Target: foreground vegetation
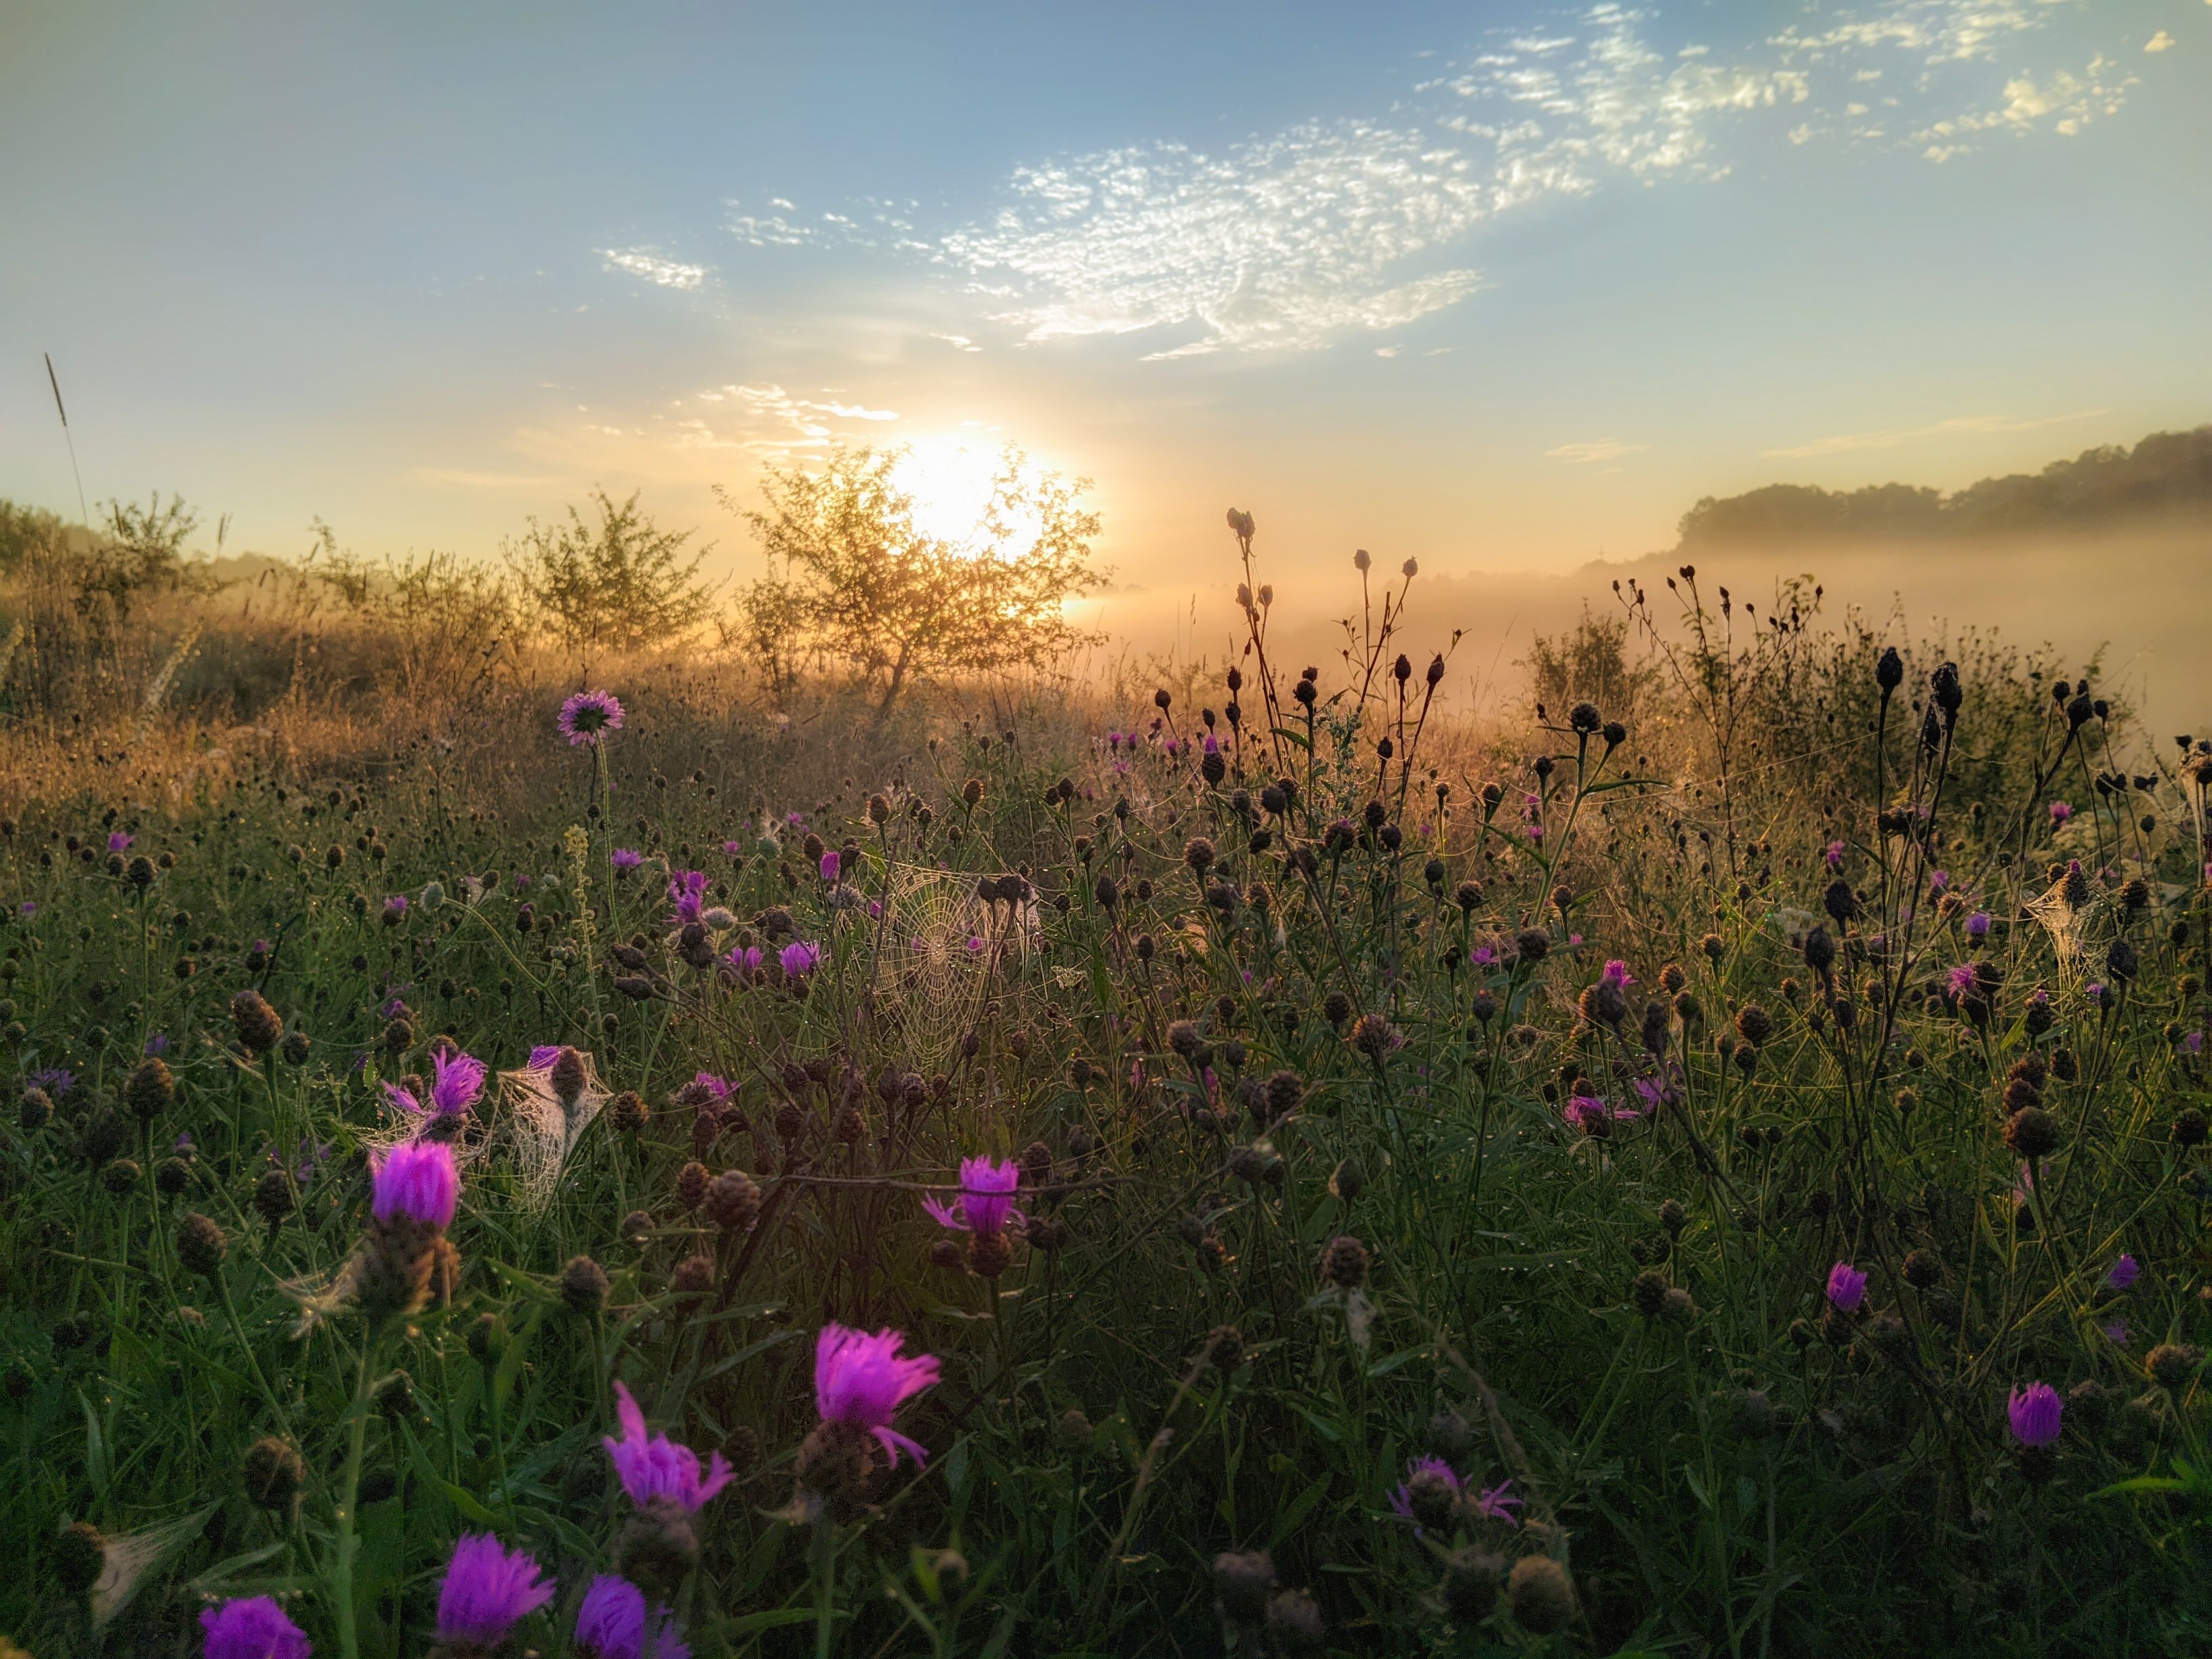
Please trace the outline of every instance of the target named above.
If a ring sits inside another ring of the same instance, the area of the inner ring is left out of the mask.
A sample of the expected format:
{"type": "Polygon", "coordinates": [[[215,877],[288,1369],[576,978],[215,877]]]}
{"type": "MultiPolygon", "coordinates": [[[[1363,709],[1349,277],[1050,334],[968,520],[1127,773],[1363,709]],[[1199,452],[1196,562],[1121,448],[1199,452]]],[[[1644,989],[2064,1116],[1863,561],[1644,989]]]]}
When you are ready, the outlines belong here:
{"type": "Polygon", "coordinates": [[[190,776],[157,759],[209,746],[180,735],[15,793],[0,837],[9,1125],[0,1132],[3,1629],[33,1654],[198,1650],[233,1656],[421,1651],[979,1653],[2193,1651],[2212,1640],[2200,1347],[2205,1328],[2205,749],[2137,753],[2093,685],[1997,650],[1909,660],[1798,592],[1763,619],[1692,574],[1540,654],[1534,720],[1485,745],[1431,715],[1442,671],[1396,656],[1387,605],[1329,678],[1270,661],[1251,520],[1232,514],[1249,647],[1225,678],[1074,720],[1036,704],[932,730],[878,720],[879,690],[836,725],[750,716],[665,670],[581,696],[514,680],[410,747],[251,745],[190,776]]]}

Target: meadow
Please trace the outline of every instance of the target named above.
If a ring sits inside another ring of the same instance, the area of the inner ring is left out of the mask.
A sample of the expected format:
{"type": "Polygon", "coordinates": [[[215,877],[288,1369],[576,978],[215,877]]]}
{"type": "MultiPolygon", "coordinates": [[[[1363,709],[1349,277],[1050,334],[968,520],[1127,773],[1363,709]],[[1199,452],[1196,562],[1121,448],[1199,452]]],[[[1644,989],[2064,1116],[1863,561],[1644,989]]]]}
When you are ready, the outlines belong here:
{"type": "Polygon", "coordinates": [[[84,700],[11,704],[0,794],[0,1630],[28,1655],[700,1655],[2194,1653],[2212,1646],[2204,1398],[2209,744],[2140,734],[2093,678],[2030,652],[1891,641],[1794,590],[1768,614],[1687,568],[1539,656],[1521,717],[1480,728],[1431,704],[1446,665],[1398,654],[1403,611],[1372,612],[1326,672],[1270,653],[1264,600],[1243,592],[1237,660],[1145,684],[953,683],[887,717],[834,688],[773,699],[714,653],[487,660],[418,609],[370,652],[296,617],[185,658],[87,649],[84,700]],[[286,661],[337,663],[210,719],[139,688],[286,661]],[[372,662],[385,702],[344,690],[372,662]]]}

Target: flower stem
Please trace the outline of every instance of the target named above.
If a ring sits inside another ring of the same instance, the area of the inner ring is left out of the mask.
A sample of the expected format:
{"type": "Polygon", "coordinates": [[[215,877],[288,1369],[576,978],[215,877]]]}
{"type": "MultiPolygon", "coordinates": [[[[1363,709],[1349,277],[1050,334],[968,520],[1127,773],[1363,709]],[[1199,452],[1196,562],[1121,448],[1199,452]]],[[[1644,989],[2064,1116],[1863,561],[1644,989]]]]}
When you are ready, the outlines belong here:
{"type": "Polygon", "coordinates": [[[337,1533],[330,1579],[335,1601],[341,1659],[358,1659],[359,1647],[352,1569],[356,1547],[356,1516],[364,1452],[371,1371],[378,1337],[372,1333],[364,1341],[349,1416],[348,1452],[335,1517],[337,1533]]]}

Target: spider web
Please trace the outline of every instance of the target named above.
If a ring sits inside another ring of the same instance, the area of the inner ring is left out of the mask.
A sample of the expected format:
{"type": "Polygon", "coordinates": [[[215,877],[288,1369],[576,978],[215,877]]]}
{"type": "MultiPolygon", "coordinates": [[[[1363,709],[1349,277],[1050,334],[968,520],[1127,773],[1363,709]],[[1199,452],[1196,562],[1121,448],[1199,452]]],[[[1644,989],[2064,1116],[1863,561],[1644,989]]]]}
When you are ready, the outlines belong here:
{"type": "Polygon", "coordinates": [[[558,1188],[561,1172],[582,1134],[611,1097],[599,1079],[592,1055],[580,1052],[585,1082],[572,1107],[564,1106],[551,1083],[553,1066],[526,1067],[500,1073],[500,1093],[520,1184],[521,1207],[531,1213],[544,1211],[558,1188]]]}
{"type": "Polygon", "coordinates": [[[2025,910],[2050,935],[2063,981],[2070,991],[2081,988],[2093,947],[2104,942],[2109,931],[2111,897],[2091,885],[2086,896],[2079,904],[2068,896],[2069,877],[2062,876],[2045,894],[2025,903],[2025,910]]]}
{"type": "Polygon", "coordinates": [[[1025,955],[1036,922],[1034,906],[1022,906],[1011,929],[975,895],[975,876],[899,865],[890,871],[878,964],[878,1007],[899,1034],[914,1063],[933,1068],[948,1058],[962,1036],[972,1028],[993,980],[994,957],[1012,953],[1025,955]]]}

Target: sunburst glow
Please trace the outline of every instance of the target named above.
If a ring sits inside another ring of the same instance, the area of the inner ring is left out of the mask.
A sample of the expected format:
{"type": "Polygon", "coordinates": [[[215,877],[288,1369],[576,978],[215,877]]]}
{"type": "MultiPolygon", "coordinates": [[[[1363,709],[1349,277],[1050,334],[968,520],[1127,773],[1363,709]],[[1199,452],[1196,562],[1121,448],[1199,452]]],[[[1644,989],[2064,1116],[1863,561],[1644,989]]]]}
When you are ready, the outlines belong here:
{"type": "Polygon", "coordinates": [[[971,554],[996,553],[1004,557],[1017,556],[1034,543],[1040,524],[1034,513],[1015,511],[992,523],[995,484],[1006,459],[1003,449],[978,439],[945,438],[920,440],[911,444],[894,471],[895,482],[911,496],[913,522],[921,532],[971,554]]]}

